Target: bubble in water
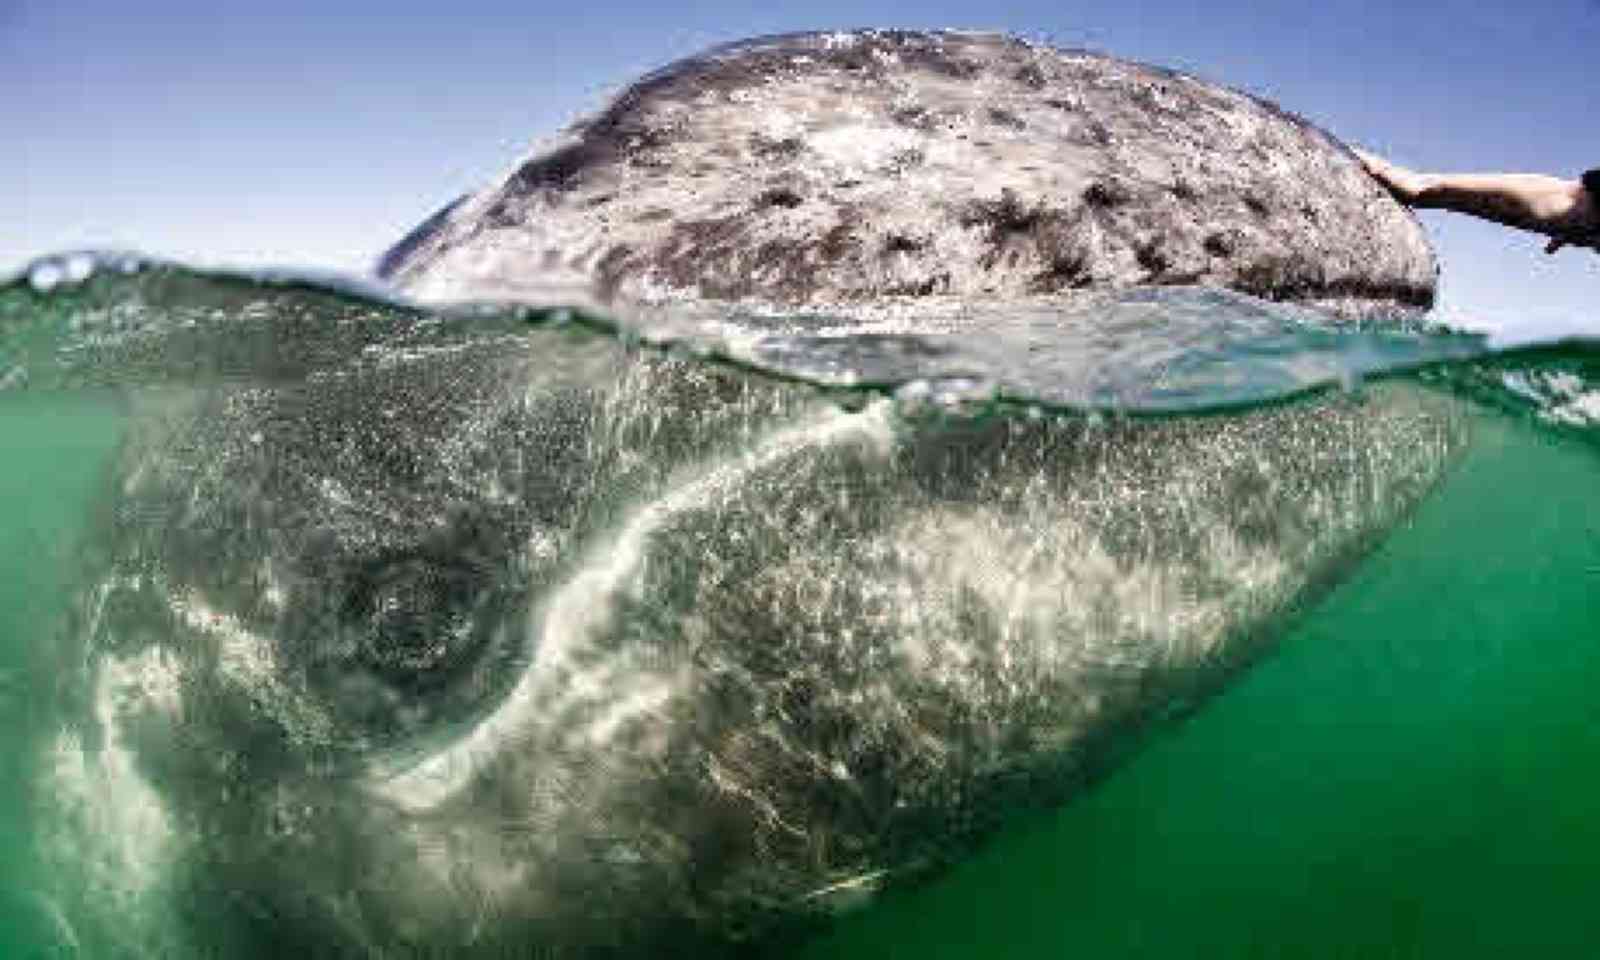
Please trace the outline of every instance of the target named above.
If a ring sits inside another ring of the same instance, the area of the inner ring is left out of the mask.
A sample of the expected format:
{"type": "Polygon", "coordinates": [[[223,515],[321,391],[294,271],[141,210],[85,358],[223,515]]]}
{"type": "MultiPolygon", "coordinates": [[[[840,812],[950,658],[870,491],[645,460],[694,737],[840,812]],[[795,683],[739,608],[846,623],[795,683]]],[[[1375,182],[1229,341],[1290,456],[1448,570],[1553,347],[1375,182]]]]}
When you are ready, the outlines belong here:
{"type": "Polygon", "coordinates": [[[30,284],[37,293],[48,293],[55,289],[64,279],[64,271],[59,263],[52,260],[39,263],[33,266],[29,271],[28,278],[30,284]]]}
{"type": "Polygon", "coordinates": [[[895,399],[904,404],[918,403],[926,400],[933,391],[928,380],[920,378],[903,383],[894,393],[895,399]]]}
{"type": "Polygon", "coordinates": [[[70,283],[79,283],[90,277],[94,271],[95,263],[93,256],[81,253],[72,255],[67,258],[63,269],[66,281],[70,283]]]}
{"type": "Polygon", "coordinates": [[[94,274],[96,263],[93,255],[84,252],[61,257],[54,257],[37,262],[28,270],[28,281],[35,291],[42,294],[50,292],[61,286],[81,283],[94,274]]]}
{"type": "Polygon", "coordinates": [[[920,378],[901,385],[894,393],[895,406],[900,415],[913,418],[932,415],[968,418],[981,415],[990,408],[996,397],[994,382],[982,378],[963,376],[920,378]]]}

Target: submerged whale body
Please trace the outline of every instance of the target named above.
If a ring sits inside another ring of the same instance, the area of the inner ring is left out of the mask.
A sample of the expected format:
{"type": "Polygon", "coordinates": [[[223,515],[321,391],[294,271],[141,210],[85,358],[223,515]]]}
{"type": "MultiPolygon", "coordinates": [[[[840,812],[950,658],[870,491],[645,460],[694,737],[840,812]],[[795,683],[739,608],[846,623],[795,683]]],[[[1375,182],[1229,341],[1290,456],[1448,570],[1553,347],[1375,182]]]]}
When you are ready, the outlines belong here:
{"type": "Polygon", "coordinates": [[[1416,220],[1375,185],[1347,149],[1319,128],[1266,102],[1176,72],[995,35],[895,31],[789,34],[732,44],[670,65],[629,86],[598,114],[573,126],[561,144],[531,156],[499,183],[438,212],[380,260],[379,274],[420,298],[542,299],[550,288],[584,287],[606,302],[745,301],[833,306],[899,297],[1015,298],[1144,284],[1208,284],[1360,314],[1415,311],[1433,303],[1437,265],[1416,220]]]}
{"type": "MultiPolygon", "coordinates": [[[[80,717],[53,744],[44,806],[56,811],[46,848],[84,942],[161,955],[656,955],[736,948],[959,858],[1014,811],[1069,796],[1122,732],[1204,690],[1271,640],[1281,621],[1342,572],[1430,489],[1465,439],[1447,398],[1404,385],[1379,386],[1211,417],[944,416],[937,382],[842,406],[807,385],[641,348],[521,314],[448,312],[156,270],[93,280],[64,328],[81,332],[83,349],[60,353],[112,385],[130,381],[131,424],[62,669],[80,669],[80,717]]],[[[790,36],[712,51],[631,87],[575,139],[405,238],[384,271],[417,297],[537,300],[574,281],[596,299],[634,308],[680,306],[761,333],[774,324],[837,333],[887,298],[911,331],[982,329],[989,340],[1022,302],[1078,305],[1050,314],[1009,352],[961,355],[972,375],[1049,352],[1051,315],[1094,323],[1083,291],[1147,282],[1210,282],[1359,313],[1405,313],[1431,299],[1434,266],[1414,222],[1319,131],[1240,95],[1102,57],[1058,52],[1008,39],[899,32],[790,36]]],[[[1141,299],[1119,320],[1116,357],[1138,353],[1177,370],[1210,336],[1180,337],[1177,300],[1141,299]]],[[[1217,329],[1279,308],[1238,297],[1199,296],[1191,307],[1217,329]]],[[[1068,381],[1097,355],[1073,347],[1044,369],[1068,381]]],[[[884,370],[865,354],[826,354],[868,382],[884,370]]],[[[937,339],[900,342],[908,356],[938,355],[937,339]]]]}
{"type": "Polygon", "coordinates": [[[687,954],[762,939],[960,857],[1015,810],[1060,801],[1101,763],[1117,734],[1203,690],[1273,637],[1281,621],[1342,571],[1429,489],[1464,440],[1449,399],[1398,384],[1213,417],[1130,420],[1017,415],[941,416],[905,398],[840,406],[815,390],[507,315],[452,318],[292,287],[237,287],[156,273],[119,279],[113,306],[80,306],[68,322],[88,334],[84,376],[139,384],[75,623],[56,680],[79,675],[80,718],[63,726],[43,767],[44,855],[57,866],[54,890],[85,949],[162,956],[355,955],[687,954]]]}

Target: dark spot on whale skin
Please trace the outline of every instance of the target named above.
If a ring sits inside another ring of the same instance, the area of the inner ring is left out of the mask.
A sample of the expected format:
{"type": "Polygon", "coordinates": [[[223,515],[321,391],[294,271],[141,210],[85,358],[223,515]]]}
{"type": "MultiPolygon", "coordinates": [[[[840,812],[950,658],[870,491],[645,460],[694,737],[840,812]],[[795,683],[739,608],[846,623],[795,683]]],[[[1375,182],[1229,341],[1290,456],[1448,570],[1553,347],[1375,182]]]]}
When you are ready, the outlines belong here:
{"type": "Polygon", "coordinates": [[[1184,115],[1184,110],[1175,108],[1164,102],[1158,93],[1168,92],[1166,86],[1162,84],[1153,84],[1140,87],[1132,92],[1129,96],[1129,101],[1142,108],[1145,112],[1167,118],[1180,117],[1184,115]]]}
{"type": "Polygon", "coordinates": [[[781,160],[791,160],[803,153],[804,143],[799,137],[788,137],[777,139],[767,137],[760,134],[752,134],[748,142],[751,153],[760,159],[768,161],[781,160]]]}
{"type": "Polygon", "coordinates": [[[1321,298],[1329,299],[1356,298],[1393,302],[1421,309],[1431,308],[1435,301],[1435,291],[1431,286],[1401,281],[1376,282],[1356,277],[1328,278],[1320,266],[1301,256],[1270,257],[1250,264],[1239,271],[1230,286],[1266,300],[1291,301],[1321,298]]]}
{"type": "Polygon", "coordinates": [[[1064,248],[1046,262],[1045,268],[1032,278],[1031,289],[1038,293],[1052,293],[1067,289],[1081,289],[1091,284],[1092,278],[1087,251],[1079,247],[1064,248]]]}
{"type": "Polygon", "coordinates": [[[1244,206],[1254,215],[1259,218],[1264,219],[1268,217],[1270,211],[1268,206],[1263,200],[1256,196],[1252,195],[1246,195],[1243,199],[1244,206]]]}
{"type": "Polygon", "coordinates": [[[485,209],[484,218],[488,225],[494,228],[505,228],[521,225],[522,219],[507,200],[502,198],[485,209]]]}
{"type": "Polygon", "coordinates": [[[1136,249],[1136,259],[1139,265],[1154,277],[1165,273],[1171,266],[1170,258],[1157,241],[1152,240],[1140,244],[1136,249]]]}
{"type": "Polygon", "coordinates": [[[1032,292],[1051,293],[1066,289],[1081,289],[1094,283],[1093,264],[1095,257],[1088,243],[1083,224],[1086,212],[1081,209],[1075,211],[1045,210],[1040,213],[1038,225],[1033,234],[1034,248],[1044,268],[1031,278],[1029,285],[1032,292]]]}
{"type": "Polygon", "coordinates": [[[1164,286],[1179,286],[1199,284],[1203,281],[1205,274],[1204,270],[1193,270],[1175,271],[1170,269],[1159,275],[1152,275],[1147,282],[1164,286]]]}
{"type": "Polygon", "coordinates": [[[973,80],[983,72],[983,65],[976,61],[951,54],[940,44],[932,44],[924,37],[909,43],[903,43],[895,52],[906,63],[940,75],[960,80],[973,80]]]}
{"type": "Polygon", "coordinates": [[[916,281],[906,281],[886,286],[881,292],[888,296],[930,296],[941,291],[947,292],[951,286],[951,277],[947,271],[916,281]]]}
{"type": "Polygon", "coordinates": [[[671,128],[640,123],[619,124],[614,127],[612,135],[618,139],[625,150],[631,153],[657,151],[671,144],[674,139],[674,133],[671,128]]]}
{"type": "Polygon", "coordinates": [[[987,112],[988,119],[994,124],[1014,130],[1024,130],[1027,126],[1025,121],[1006,110],[992,106],[987,112]]]}
{"type": "Polygon", "coordinates": [[[867,78],[875,78],[882,75],[883,65],[875,54],[881,52],[882,46],[869,41],[850,44],[842,46],[828,46],[813,53],[812,57],[839,71],[850,74],[860,74],[867,78]]]}
{"type": "Polygon", "coordinates": [[[804,204],[804,198],[791,189],[784,187],[767,189],[757,196],[752,204],[756,210],[764,210],[776,207],[787,209],[792,209],[804,204]]]}
{"type": "Polygon", "coordinates": [[[852,252],[858,245],[853,228],[845,222],[840,222],[830,229],[822,238],[818,246],[819,253],[827,262],[837,262],[852,252]]]}
{"type": "Polygon", "coordinates": [[[579,186],[584,171],[603,165],[616,155],[615,145],[604,141],[594,141],[586,138],[576,143],[571,144],[529,161],[516,171],[508,185],[525,192],[545,191],[564,192],[579,186]]]}
{"type": "Polygon", "coordinates": [[[633,265],[632,248],[626,244],[619,244],[608,251],[597,263],[595,269],[595,287],[602,300],[608,300],[613,297],[631,270],[633,265]]]}
{"type": "Polygon", "coordinates": [[[646,123],[637,116],[649,101],[676,82],[674,76],[658,75],[641,81],[629,88],[598,116],[574,125],[571,131],[580,139],[527,161],[513,174],[507,185],[523,191],[566,192],[582,184],[585,174],[592,169],[602,168],[620,158],[637,167],[662,168],[666,162],[652,155],[673,142],[677,132],[671,127],[646,123]]]}
{"type": "Polygon", "coordinates": [[[973,201],[963,212],[961,222],[964,226],[986,226],[988,250],[977,261],[984,270],[992,270],[1001,265],[1015,270],[1026,256],[1036,257],[1045,267],[1030,280],[1030,289],[1036,292],[1053,292],[1061,289],[1087,286],[1092,280],[1090,251],[1084,246],[1084,210],[1071,211],[1052,207],[1041,201],[1031,206],[1024,205],[1015,192],[1006,189],[998,201],[973,201]]]}
{"type": "Polygon", "coordinates": [[[1071,142],[1098,147],[1104,147],[1111,144],[1113,137],[1109,129],[1099,120],[1092,118],[1078,125],[1069,133],[1068,138],[1071,142]]]}
{"type": "Polygon", "coordinates": [[[1237,248],[1237,239],[1229,233],[1218,232],[1207,235],[1204,240],[1202,246],[1204,251],[1212,256],[1225,257],[1231,256],[1237,248]]]}
{"type": "Polygon", "coordinates": [[[1043,70],[1035,64],[1027,64],[1017,70],[1013,78],[1021,84],[1033,90],[1042,89],[1046,84],[1047,78],[1043,70]]]}
{"type": "Polygon", "coordinates": [[[965,226],[988,226],[992,242],[1002,242],[1007,235],[1031,231],[1040,221],[1041,211],[1038,207],[1030,208],[1024,206],[1014,190],[1005,187],[998,201],[976,200],[969,203],[963,211],[960,222],[965,226]]]}
{"type": "Polygon", "coordinates": [[[892,175],[899,175],[910,169],[920,166],[925,162],[925,154],[921,149],[909,148],[894,152],[885,166],[885,171],[892,175]]]}
{"type": "Polygon", "coordinates": [[[627,159],[627,164],[636,169],[648,171],[671,171],[672,165],[669,160],[661,156],[645,154],[636,154],[627,159]]]}
{"type": "Polygon", "coordinates": [[[615,200],[616,194],[612,193],[602,193],[585,201],[580,205],[585,208],[593,208],[605,205],[615,200]]]}
{"type": "Polygon", "coordinates": [[[1050,98],[1042,101],[1045,105],[1064,112],[1074,112],[1078,109],[1078,105],[1069,100],[1057,98],[1050,98]]]}
{"type": "Polygon", "coordinates": [[[1171,192],[1178,200],[1186,202],[1195,202],[1198,198],[1198,194],[1192,184],[1186,180],[1182,179],[1177,179],[1171,187],[1171,192]]]}
{"type": "Polygon", "coordinates": [[[636,222],[646,223],[653,222],[659,222],[672,219],[674,212],[666,208],[658,207],[641,212],[634,218],[636,222]]]}
{"type": "Polygon", "coordinates": [[[1262,298],[1275,300],[1303,298],[1328,289],[1327,277],[1321,267],[1300,256],[1293,255],[1263,257],[1241,268],[1235,276],[1235,288],[1262,298]]]}
{"type": "Polygon", "coordinates": [[[833,263],[848,257],[860,244],[849,224],[841,221],[816,240],[771,238],[752,246],[751,227],[743,215],[714,219],[678,221],[656,255],[653,266],[674,285],[697,290],[704,297],[735,299],[754,295],[773,296],[792,302],[804,302],[821,286],[817,262],[833,263]]]}
{"type": "Polygon", "coordinates": [[[937,128],[940,124],[936,115],[923,106],[917,105],[895,108],[890,114],[890,118],[896,123],[909,128],[924,131],[931,131],[937,128]]]}
{"type": "Polygon", "coordinates": [[[922,241],[901,233],[890,233],[885,237],[884,246],[885,253],[893,253],[902,252],[909,253],[921,250],[926,244],[922,241]]]}
{"type": "Polygon", "coordinates": [[[743,216],[725,217],[675,221],[667,237],[657,250],[651,265],[673,285],[686,289],[699,289],[703,296],[736,298],[743,295],[752,285],[748,279],[735,283],[726,283],[707,276],[735,256],[748,235],[743,216]]]}
{"type": "Polygon", "coordinates": [[[805,241],[776,237],[761,244],[754,251],[750,268],[745,273],[763,276],[762,288],[782,299],[801,303],[818,287],[815,266],[808,257],[810,247],[805,241]]]}
{"type": "Polygon", "coordinates": [[[1092,207],[1106,209],[1123,205],[1133,199],[1133,193],[1127,185],[1119,180],[1105,179],[1090,184],[1082,193],[1083,200],[1092,207]]]}

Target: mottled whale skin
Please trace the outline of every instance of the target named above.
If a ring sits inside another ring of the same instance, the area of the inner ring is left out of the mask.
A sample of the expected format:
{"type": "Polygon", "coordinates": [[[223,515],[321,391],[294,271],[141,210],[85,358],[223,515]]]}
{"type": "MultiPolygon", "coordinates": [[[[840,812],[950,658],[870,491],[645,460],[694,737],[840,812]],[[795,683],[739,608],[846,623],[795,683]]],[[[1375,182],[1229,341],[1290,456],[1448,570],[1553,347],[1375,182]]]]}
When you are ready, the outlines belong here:
{"type": "MultiPolygon", "coordinates": [[[[311,288],[242,286],[152,272],[118,280],[138,289],[61,327],[94,330],[143,312],[170,332],[92,341],[95,368],[173,387],[136,393],[60,674],[81,680],[78,714],[45,757],[46,860],[60,865],[57,899],[97,956],[692,956],[745,948],[966,853],[1014,812],[1066,798],[1110,755],[1105,745],[1239,666],[1425,495],[1466,439],[1462,418],[1447,398],[1399,384],[1198,418],[923,417],[881,400],[847,410],[807,387],[510,319],[351,302],[311,288]]],[[[654,73],[495,188],[442,211],[385,257],[383,275],[418,298],[545,301],[564,288],[616,305],[752,303],[826,313],[900,301],[913,328],[963,322],[933,301],[1016,302],[1153,282],[1218,284],[1369,316],[1428,304],[1435,267],[1417,226],[1327,135],[1254,99],[1161,70],[989,36],[872,32],[771,38],[721,49],[654,73]]]]}
{"type": "Polygon", "coordinates": [[[808,388],[503,315],[460,317],[345,300],[313,289],[235,285],[150,272],[111,309],[85,308],[59,325],[89,330],[93,371],[171,387],[130,395],[130,429],[99,507],[77,616],[49,676],[79,705],[44,757],[42,850],[85,956],[709,956],[817,922],[836,907],[958,859],[1019,810],[1060,802],[1117,753],[1105,746],[1240,666],[1424,496],[1466,438],[1449,398],[1396,384],[1221,416],[1140,420],[919,414],[882,399],[851,410],[808,388]]]}
{"type": "Polygon", "coordinates": [[[1211,284],[1270,298],[1319,305],[1346,315],[1416,313],[1435,299],[1437,264],[1416,219],[1371,182],[1349,150],[1326,132],[1268,102],[1173,71],[997,35],[905,30],[780,35],[717,48],[647,75],[494,186],[441,210],[382,258],[378,275],[423,299],[543,299],[557,286],[587,288],[605,302],[748,301],[826,306],[929,296],[1004,299],[1146,284],[1211,284]]]}

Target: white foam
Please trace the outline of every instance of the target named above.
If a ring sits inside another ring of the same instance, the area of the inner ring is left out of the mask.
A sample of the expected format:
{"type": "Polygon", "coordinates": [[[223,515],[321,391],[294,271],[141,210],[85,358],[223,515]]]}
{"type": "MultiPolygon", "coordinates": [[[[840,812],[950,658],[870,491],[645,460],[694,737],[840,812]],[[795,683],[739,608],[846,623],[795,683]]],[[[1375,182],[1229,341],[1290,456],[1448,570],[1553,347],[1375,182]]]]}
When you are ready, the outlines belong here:
{"type": "Polygon", "coordinates": [[[214,641],[218,673],[232,683],[278,724],[287,736],[300,742],[325,742],[332,736],[333,720],[309,699],[283,681],[272,643],[249,630],[237,617],[218,610],[196,591],[169,600],[169,608],[178,620],[196,633],[214,641]]]}
{"type": "Polygon", "coordinates": [[[99,728],[98,745],[86,744],[75,730],[60,730],[50,749],[49,764],[53,798],[64,816],[68,831],[50,837],[46,853],[84,871],[91,893],[126,906],[160,882],[175,852],[175,833],[168,812],[156,790],[138,773],[135,754],[125,741],[124,722],[149,707],[165,712],[178,709],[174,672],[159,650],[153,649],[130,659],[107,657],[100,663],[93,692],[94,718],[99,728]]]}
{"type": "Polygon", "coordinates": [[[62,283],[65,278],[65,273],[60,264],[54,261],[45,261],[35,265],[29,270],[28,279],[31,286],[38,293],[49,293],[62,283]]]}

